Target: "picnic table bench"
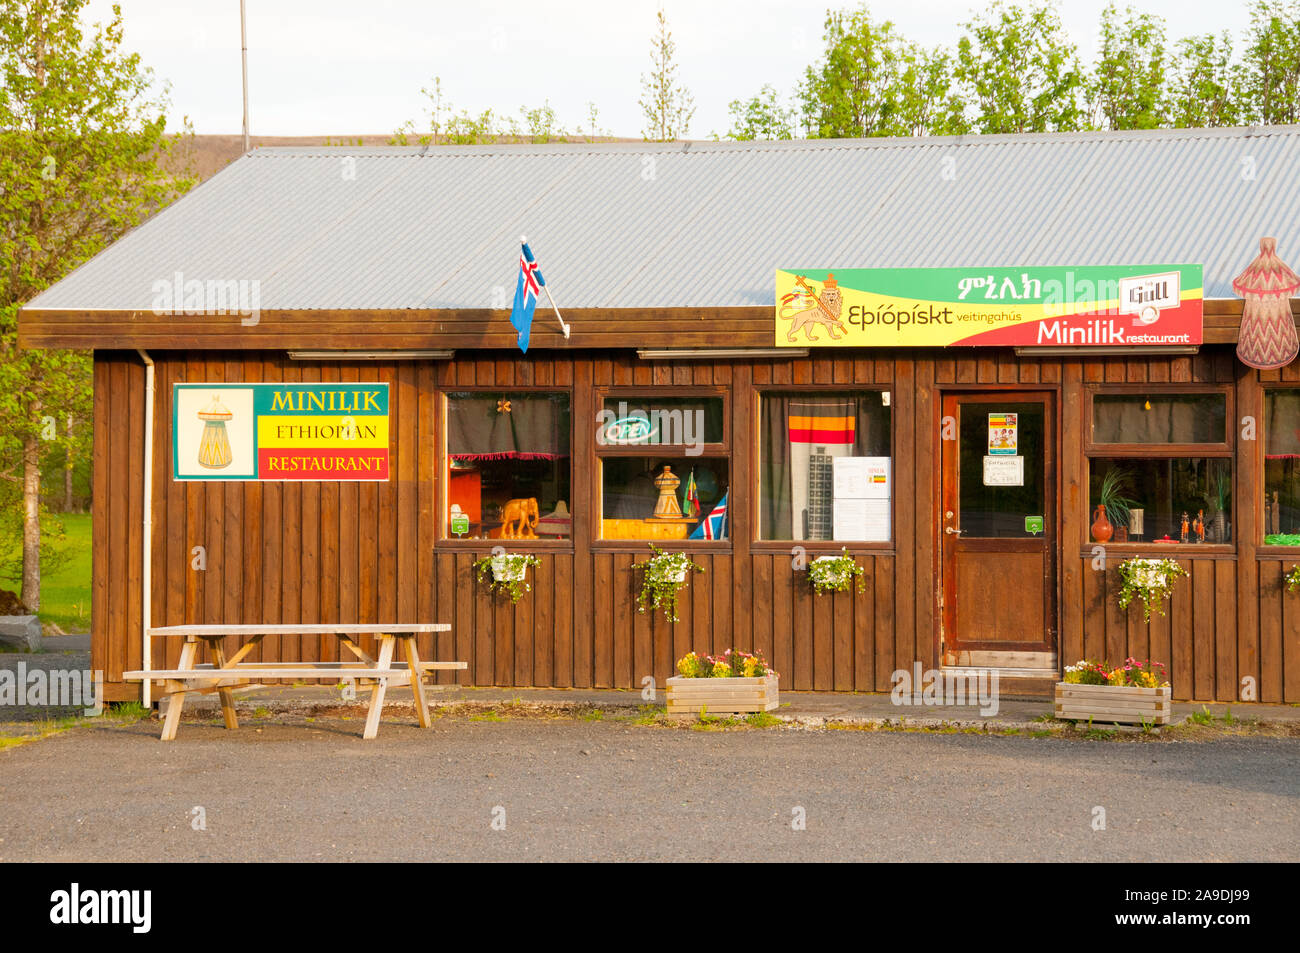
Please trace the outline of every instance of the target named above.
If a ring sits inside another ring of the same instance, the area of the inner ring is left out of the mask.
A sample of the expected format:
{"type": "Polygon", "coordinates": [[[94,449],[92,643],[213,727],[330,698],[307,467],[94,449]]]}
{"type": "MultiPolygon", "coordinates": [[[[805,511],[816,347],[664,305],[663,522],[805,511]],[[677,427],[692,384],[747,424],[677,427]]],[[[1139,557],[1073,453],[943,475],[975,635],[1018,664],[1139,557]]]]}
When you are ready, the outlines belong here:
{"type": "Polygon", "coordinates": [[[386,689],[411,684],[420,727],[431,728],[422,678],[428,670],[466,670],[466,661],[420,661],[416,644],[418,634],[450,631],[451,625],[439,623],[407,624],[345,624],[187,625],[150,627],[149,638],[184,638],[177,668],[124,671],[125,680],[162,680],[169,703],[161,736],[163,742],[175,739],[186,694],[218,692],[226,728],[238,728],[232,688],[278,679],[328,678],[353,679],[373,686],[363,736],[367,740],[376,737],[386,689]],[[333,635],[358,660],[351,662],[289,662],[251,663],[242,661],[267,635],[333,635]],[[356,636],[373,635],[381,641],[377,657],[371,657],[356,643],[356,636]],[[207,643],[216,664],[196,664],[200,641],[207,643]],[[240,647],[227,658],[223,643],[228,636],[241,638],[240,647]],[[407,661],[397,663],[392,658],[400,640],[407,661]]]}

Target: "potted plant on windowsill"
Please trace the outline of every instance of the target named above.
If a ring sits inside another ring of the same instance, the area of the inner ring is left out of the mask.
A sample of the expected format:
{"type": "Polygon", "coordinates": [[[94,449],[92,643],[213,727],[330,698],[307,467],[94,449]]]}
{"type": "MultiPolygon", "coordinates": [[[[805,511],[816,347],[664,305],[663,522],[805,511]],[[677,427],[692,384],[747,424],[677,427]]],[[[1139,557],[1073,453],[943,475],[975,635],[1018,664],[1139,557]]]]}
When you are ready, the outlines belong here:
{"type": "Polygon", "coordinates": [[[817,593],[849,591],[856,577],[858,591],[863,591],[865,587],[862,578],[864,570],[843,548],[841,554],[822,556],[813,559],[808,567],[808,580],[817,593]]]}
{"type": "Polygon", "coordinates": [[[668,553],[651,543],[652,556],[645,561],[633,564],[633,569],[638,569],[642,572],[641,586],[637,599],[639,612],[644,612],[648,609],[663,609],[667,620],[671,622],[677,622],[677,599],[679,591],[685,584],[688,572],[704,572],[704,568],[696,564],[684,553],[668,553]]]}
{"type": "Polygon", "coordinates": [[[1140,663],[1130,657],[1122,665],[1112,669],[1108,664],[1085,660],[1066,667],[1063,680],[1055,685],[1055,717],[1064,720],[1084,720],[1132,724],[1163,725],[1169,723],[1171,712],[1171,689],[1162,663],[1146,660],[1140,663]]]}
{"type": "Polygon", "coordinates": [[[1117,527],[1127,527],[1131,508],[1136,505],[1136,501],[1126,495],[1130,488],[1131,475],[1124,467],[1112,466],[1106,473],[1102,480],[1097,499],[1091,531],[1093,540],[1100,543],[1109,542],[1114,534],[1117,527]]]}
{"type": "Polygon", "coordinates": [[[779,706],[778,676],[767,664],[760,652],[750,653],[729,649],[721,656],[700,656],[692,651],[677,662],[676,669],[679,674],[667,680],[667,713],[697,712],[703,709],[717,713],[747,713],[773,710],[779,706]]]}
{"type": "Polygon", "coordinates": [[[498,552],[475,561],[474,566],[477,581],[481,582],[490,573],[492,578],[488,588],[493,594],[504,593],[510,598],[512,604],[516,604],[524,594],[530,590],[531,586],[526,580],[528,566],[538,566],[542,563],[536,555],[498,552]]]}

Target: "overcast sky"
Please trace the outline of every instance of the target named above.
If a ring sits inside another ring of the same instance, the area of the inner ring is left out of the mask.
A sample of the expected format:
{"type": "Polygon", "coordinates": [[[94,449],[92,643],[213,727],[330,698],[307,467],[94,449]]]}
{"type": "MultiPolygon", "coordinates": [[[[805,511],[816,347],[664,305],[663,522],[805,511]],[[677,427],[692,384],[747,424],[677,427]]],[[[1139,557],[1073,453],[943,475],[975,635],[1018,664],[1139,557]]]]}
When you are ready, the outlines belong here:
{"type": "MultiPolygon", "coordinates": [[[[445,96],[457,110],[509,112],[548,101],[565,127],[585,126],[588,102],[597,104],[600,125],[616,136],[637,137],[641,134],[640,75],[647,71],[657,0],[332,0],[247,0],[251,132],[263,135],[330,135],[390,133],[403,122],[426,114],[420,88],[440,75],[445,96]]],[[[820,49],[825,12],[827,0],[668,0],[663,4],[676,45],[680,76],[697,100],[690,136],[702,139],[729,129],[728,102],[752,95],[766,82],[787,96],[820,49]]],[[[126,44],[171,85],[172,113],[189,116],[198,133],[238,133],[241,128],[239,0],[122,0],[126,44]]],[[[985,5],[971,0],[879,0],[869,5],[875,18],[893,20],[906,36],[927,46],[954,45],[970,12],[985,5]]],[[[1165,17],[1171,37],[1229,28],[1236,37],[1248,22],[1245,0],[1139,0],[1133,6],[1165,17]]],[[[1059,5],[1064,23],[1088,61],[1095,55],[1097,24],[1106,0],[1067,0],[1059,5]]],[[[91,0],[90,19],[107,19],[111,0],[91,0]]]]}

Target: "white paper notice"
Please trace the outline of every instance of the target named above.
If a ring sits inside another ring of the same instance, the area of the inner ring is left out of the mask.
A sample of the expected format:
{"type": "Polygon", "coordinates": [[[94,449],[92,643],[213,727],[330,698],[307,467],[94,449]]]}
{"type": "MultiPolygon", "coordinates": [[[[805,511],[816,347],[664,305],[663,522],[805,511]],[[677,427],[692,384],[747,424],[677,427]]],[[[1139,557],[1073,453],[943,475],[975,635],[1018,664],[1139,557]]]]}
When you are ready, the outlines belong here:
{"type": "Polygon", "coordinates": [[[834,540],[859,541],[889,541],[890,535],[891,501],[870,499],[836,499],[833,504],[833,536],[834,540]]]}
{"type": "Polygon", "coordinates": [[[833,460],[833,495],[835,499],[887,499],[891,497],[890,457],[838,457],[833,460]]]}
{"type": "Polygon", "coordinates": [[[1002,456],[986,455],[983,459],[983,482],[985,486],[1024,486],[1024,464],[1025,458],[1021,456],[1002,456]]]}

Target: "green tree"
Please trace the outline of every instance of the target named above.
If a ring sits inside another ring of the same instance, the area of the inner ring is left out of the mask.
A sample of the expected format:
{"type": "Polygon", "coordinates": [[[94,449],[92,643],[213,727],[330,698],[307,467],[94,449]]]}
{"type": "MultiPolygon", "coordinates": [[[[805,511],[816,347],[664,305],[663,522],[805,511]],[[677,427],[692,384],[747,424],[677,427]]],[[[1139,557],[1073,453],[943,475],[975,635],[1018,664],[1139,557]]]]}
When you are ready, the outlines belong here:
{"type": "Polygon", "coordinates": [[[865,6],[853,10],[828,12],[824,27],[824,55],[819,62],[807,68],[798,92],[805,129],[810,138],[849,138],[911,135],[913,131],[907,117],[908,87],[906,77],[914,51],[890,21],[875,22],[865,6]]]}
{"type": "Polygon", "coordinates": [[[1164,21],[1159,18],[1127,7],[1123,16],[1112,2],[1103,12],[1100,31],[1101,49],[1095,69],[1087,85],[1093,124],[1098,128],[1114,130],[1159,128],[1168,125],[1167,85],[1170,56],[1166,46],[1164,21]]]}
{"type": "Polygon", "coordinates": [[[1251,9],[1251,24],[1246,34],[1241,71],[1241,93],[1247,121],[1261,125],[1300,123],[1300,0],[1284,3],[1279,0],[1269,3],[1258,0],[1251,9]]]}
{"type": "Polygon", "coordinates": [[[939,47],[930,52],[912,47],[909,51],[907,67],[904,72],[901,120],[909,129],[908,135],[959,135],[969,133],[971,126],[966,114],[965,102],[955,89],[954,57],[939,47]]]}
{"type": "Polygon", "coordinates": [[[1233,64],[1231,36],[1225,31],[1219,35],[1210,33],[1180,39],[1171,71],[1168,113],[1170,125],[1179,128],[1193,128],[1237,125],[1242,115],[1240,72],[1233,64]]]}
{"type": "Polygon", "coordinates": [[[991,5],[986,12],[963,25],[966,32],[959,41],[955,75],[967,97],[975,105],[974,131],[982,133],[1017,133],[1079,130],[1084,124],[1084,114],[1079,101],[1085,82],[1075,45],[1068,38],[1051,3],[1026,8],[997,2],[991,5]]]}
{"type": "Polygon", "coordinates": [[[775,88],[765,84],[757,95],[748,100],[733,100],[729,105],[731,128],[726,138],[741,141],[770,140],[788,140],[793,138],[795,118],[794,110],[781,104],[775,88]]]}
{"type": "Polygon", "coordinates": [[[657,13],[657,31],[651,41],[651,73],[641,75],[642,96],[639,102],[646,122],[642,134],[646,141],[667,142],[685,138],[689,131],[689,125],[695,111],[693,96],[677,76],[678,67],[674,60],[676,48],[667,24],[664,12],[661,8],[657,13]]]}
{"type": "Polygon", "coordinates": [[[430,87],[421,87],[421,93],[427,99],[426,118],[422,123],[410,119],[397,129],[388,142],[393,145],[477,145],[524,141],[543,143],[564,139],[567,134],[558,122],[555,110],[547,103],[532,109],[522,105],[518,111],[519,117],[500,115],[490,108],[476,114],[463,110],[456,112],[443,91],[440,78],[435,76],[430,87]],[[422,125],[428,131],[419,131],[422,125]]]}
{"type": "Polygon", "coordinates": [[[0,229],[0,478],[0,491],[22,498],[22,600],[33,610],[38,609],[41,566],[41,464],[44,454],[61,445],[65,452],[83,452],[87,440],[68,439],[64,420],[90,421],[90,356],[84,352],[20,350],[17,345],[18,307],[189,187],[189,178],[172,174],[163,166],[180,137],[166,134],[167,90],[154,94],[152,72],[142,66],[138,55],[124,52],[121,10],[115,4],[109,21],[83,30],[81,15],[87,0],[0,0],[0,210],[4,224],[0,229]]]}

